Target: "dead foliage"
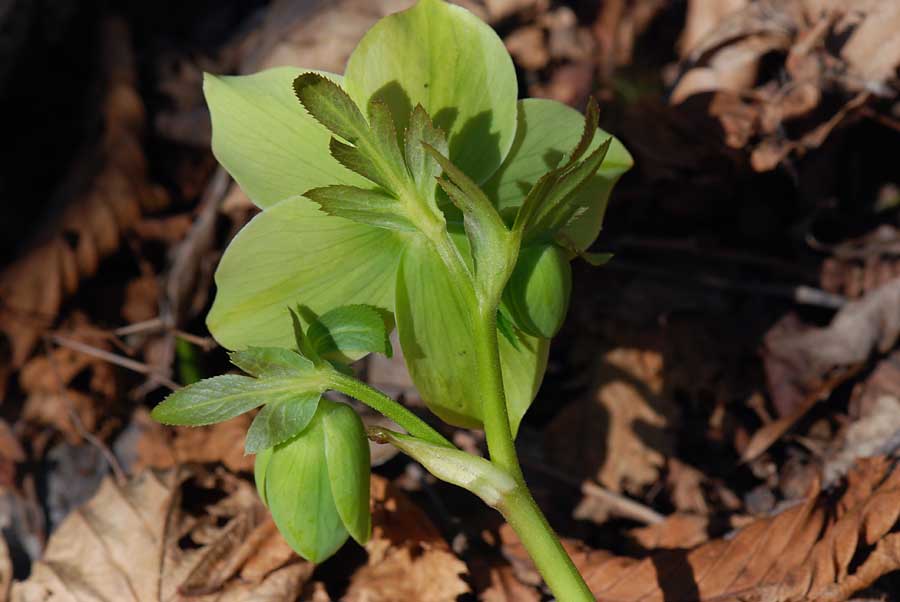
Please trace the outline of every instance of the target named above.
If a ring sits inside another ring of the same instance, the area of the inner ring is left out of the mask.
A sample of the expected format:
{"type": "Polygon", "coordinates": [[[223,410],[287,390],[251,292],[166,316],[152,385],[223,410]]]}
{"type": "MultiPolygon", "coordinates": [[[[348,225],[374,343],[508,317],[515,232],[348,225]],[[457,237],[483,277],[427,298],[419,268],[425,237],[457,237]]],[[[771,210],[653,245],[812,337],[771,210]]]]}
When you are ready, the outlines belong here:
{"type": "Polygon", "coordinates": [[[455,602],[458,596],[471,590],[462,577],[468,573],[466,565],[453,554],[437,529],[423,512],[407,497],[383,478],[373,475],[372,484],[373,514],[373,535],[366,548],[369,555],[367,564],[354,573],[345,598],[346,602],[391,602],[397,600],[427,600],[435,602],[455,602]]]}
{"type": "Polygon", "coordinates": [[[900,6],[892,0],[867,0],[851,3],[829,0],[736,0],[720,3],[692,0],[681,42],[682,72],[671,94],[672,103],[679,103],[696,94],[710,94],[708,110],[721,123],[728,146],[748,150],[754,170],[769,171],[783,162],[820,146],[833,130],[878,99],[893,98],[897,90],[897,69],[900,64],[900,45],[895,34],[900,24],[900,6]]]}
{"type": "Polygon", "coordinates": [[[98,144],[84,153],[82,162],[72,168],[72,183],[59,191],[66,201],[62,212],[28,253],[0,273],[0,331],[9,339],[12,366],[22,366],[39,338],[55,320],[64,299],[76,291],[81,280],[97,273],[101,259],[117,249],[123,233],[137,222],[144,207],[154,207],[166,202],[164,193],[147,179],[147,161],[140,141],[145,119],[143,100],[136,89],[137,78],[128,30],[123,22],[113,19],[104,24],[103,75],[105,94],[101,107],[104,123],[104,132],[98,144]],[[80,193],[71,193],[80,179],[87,181],[80,193]]]}
{"type": "MultiPolygon", "coordinates": [[[[654,529],[653,543],[665,544],[645,559],[635,559],[587,549],[573,542],[568,544],[576,563],[600,602],[679,600],[685,602],[714,600],[724,602],[841,602],[870,585],[882,575],[900,568],[900,536],[893,532],[900,514],[900,472],[893,461],[881,457],[864,461],[849,475],[845,490],[838,497],[827,491],[812,491],[806,500],[770,517],[755,520],[727,538],[713,540],[691,549],[678,546],[679,539],[688,532],[697,533],[694,521],[670,521],[654,529]],[[672,537],[665,533],[665,529],[673,529],[672,537]]],[[[527,574],[528,559],[512,532],[506,530],[504,552],[527,574]]]]}
{"type": "Polygon", "coordinates": [[[231,602],[294,602],[312,571],[311,565],[276,555],[259,556],[267,551],[260,543],[273,532],[264,519],[263,509],[250,485],[226,476],[217,477],[180,468],[162,472],[147,471],[122,487],[108,478],[91,501],[71,514],[51,537],[41,560],[34,564],[30,579],[13,585],[11,602],[42,602],[96,599],[129,601],[180,600],[231,602]],[[190,485],[225,492],[226,496],[206,509],[199,519],[182,509],[183,494],[191,479],[190,485]]]}

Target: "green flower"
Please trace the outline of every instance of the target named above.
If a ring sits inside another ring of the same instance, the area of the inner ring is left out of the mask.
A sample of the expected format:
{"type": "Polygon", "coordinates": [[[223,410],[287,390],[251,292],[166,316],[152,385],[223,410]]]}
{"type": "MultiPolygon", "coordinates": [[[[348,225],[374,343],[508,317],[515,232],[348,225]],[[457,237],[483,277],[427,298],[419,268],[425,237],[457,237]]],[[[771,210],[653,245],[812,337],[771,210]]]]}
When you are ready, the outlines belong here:
{"type": "MultiPolygon", "coordinates": [[[[404,206],[395,186],[400,178],[403,191],[414,191],[426,216],[432,208],[450,231],[463,253],[470,253],[458,211],[437,193],[433,178],[442,172],[423,149],[423,141],[446,156],[482,189],[504,220],[511,221],[531,188],[543,175],[559,165],[581,136],[584,120],[578,112],[553,100],[518,99],[514,66],[503,44],[492,29],[466,10],[439,0],[421,0],[412,9],[383,18],[365,35],[350,58],[344,76],[282,67],[244,77],[205,77],[204,90],[212,113],[214,154],[262,211],[233,239],[216,273],[217,295],[208,319],[209,330],[227,348],[292,346],[291,324],[285,309],[301,302],[317,315],[347,304],[370,304],[396,315],[404,357],[419,391],[431,409],[446,421],[463,426],[480,426],[481,410],[472,375],[478,370],[469,347],[470,315],[456,285],[415,219],[395,208],[404,206]],[[382,161],[375,165],[360,154],[368,138],[358,138],[360,124],[371,128],[382,161]],[[342,86],[350,100],[330,87],[329,81],[342,86]]],[[[525,298],[513,299],[512,324],[500,339],[501,361],[511,423],[514,431],[538,390],[546,364],[549,341],[566,310],[568,291],[540,290],[540,283],[517,284],[525,298]]],[[[597,238],[610,189],[633,161],[622,145],[613,139],[599,172],[573,192],[584,209],[559,232],[572,252],[583,251],[597,238]]],[[[545,283],[565,281],[565,274],[548,277],[539,270],[517,269],[518,273],[545,283]]],[[[600,131],[586,152],[597,150],[610,137],[600,131]]],[[[535,265],[560,270],[559,262],[541,261],[535,265]]],[[[534,244],[557,244],[554,240],[537,240],[534,244]]]]}

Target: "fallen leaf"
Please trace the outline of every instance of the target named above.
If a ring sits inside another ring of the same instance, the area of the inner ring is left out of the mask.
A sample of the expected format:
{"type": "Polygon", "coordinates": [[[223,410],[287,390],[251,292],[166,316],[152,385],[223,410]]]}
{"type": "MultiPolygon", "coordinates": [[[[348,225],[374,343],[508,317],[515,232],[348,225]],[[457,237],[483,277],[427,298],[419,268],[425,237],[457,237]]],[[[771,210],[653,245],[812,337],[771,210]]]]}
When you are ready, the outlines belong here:
{"type": "Polygon", "coordinates": [[[161,188],[150,183],[141,138],[145,117],[144,106],[137,89],[137,76],[128,28],[123,20],[110,19],[103,24],[102,33],[106,94],[101,106],[104,122],[104,133],[97,147],[79,154],[80,162],[72,168],[73,176],[83,177],[100,165],[99,170],[94,171],[85,192],[71,197],[58,220],[25,255],[0,273],[0,332],[9,338],[12,365],[22,366],[39,338],[54,322],[65,298],[77,290],[80,280],[96,273],[102,259],[117,249],[122,234],[137,222],[144,207],[155,207],[166,202],[161,188]]]}
{"type": "Polygon", "coordinates": [[[8,602],[13,578],[13,569],[12,562],[6,542],[4,538],[0,537],[0,602],[8,602]]]}
{"type": "Polygon", "coordinates": [[[482,602],[540,602],[541,597],[536,589],[523,583],[515,576],[514,572],[510,566],[498,566],[490,569],[490,586],[482,592],[478,599],[482,602]]]}
{"type": "Polygon", "coordinates": [[[589,397],[564,407],[545,432],[545,445],[549,461],[569,472],[583,478],[593,479],[615,492],[641,493],[644,487],[657,481],[674,442],[666,431],[670,410],[661,396],[663,384],[663,356],[657,351],[618,347],[604,354],[596,369],[596,382],[589,397]]]}
{"type": "Polygon", "coordinates": [[[426,600],[430,602],[455,602],[458,596],[471,591],[462,577],[468,573],[466,565],[450,551],[449,546],[425,514],[407,497],[382,477],[372,475],[373,528],[372,537],[366,547],[369,556],[367,564],[354,573],[344,600],[348,602],[392,602],[400,600],[426,600]]]}
{"type": "MultiPolygon", "coordinates": [[[[894,532],[900,513],[900,472],[892,461],[882,457],[864,461],[849,474],[845,492],[838,500],[828,492],[813,491],[806,501],[794,505],[774,516],[754,520],[728,538],[712,540],[692,549],[670,549],[657,552],[644,559],[629,558],[587,548],[574,542],[564,544],[599,601],[694,602],[713,600],[720,602],[842,602],[888,573],[900,569],[900,534],[894,532]]],[[[502,530],[505,553],[527,564],[521,545],[510,529],[502,530]]]]}
{"type": "Polygon", "coordinates": [[[642,549],[648,551],[666,549],[683,549],[695,547],[709,540],[710,519],[708,516],[695,514],[673,514],[662,522],[630,530],[628,534],[642,549]]]}
{"type": "MultiPolygon", "coordinates": [[[[13,584],[12,602],[62,602],[95,599],[141,602],[190,600],[194,602],[294,602],[312,571],[309,563],[297,562],[271,572],[261,582],[245,583],[231,578],[239,568],[232,558],[262,513],[261,504],[252,496],[240,493],[240,489],[253,490],[251,485],[236,486],[231,480],[232,490],[226,500],[234,500],[230,513],[213,523],[192,517],[181,509],[182,491],[190,477],[199,475],[180,468],[162,472],[147,471],[121,487],[108,478],[91,501],[71,514],[52,536],[41,560],[34,564],[28,581],[13,584]],[[196,594],[188,597],[183,593],[186,587],[196,594]]],[[[229,504],[221,502],[217,506],[225,509],[229,504]]]]}

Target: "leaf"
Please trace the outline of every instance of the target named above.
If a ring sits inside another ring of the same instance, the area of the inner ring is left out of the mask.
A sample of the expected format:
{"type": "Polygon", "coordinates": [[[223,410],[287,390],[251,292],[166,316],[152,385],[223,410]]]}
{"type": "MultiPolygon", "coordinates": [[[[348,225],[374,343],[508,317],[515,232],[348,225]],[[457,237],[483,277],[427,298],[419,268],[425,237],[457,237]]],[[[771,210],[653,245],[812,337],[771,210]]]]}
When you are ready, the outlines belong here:
{"type": "Polygon", "coordinates": [[[330,144],[330,149],[342,164],[348,161],[354,170],[396,194],[401,194],[406,175],[393,124],[387,108],[380,102],[369,103],[375,121],[372,129],[352,99],[334,82],[316,73],[310,72],[297,77],[293,84],[295,93],[306,109],[321,123],[331,131],[354,145],[354,151],[341,144],[330,144]]]}
{"type": "MultiPolygon", "coordinates": [[[[883,575],[900,569],[900,534],[895,532],[900,512],[900,472],[883,456],[860,463],[849,479],[845,492],[838,498],[831,493],[813,491],[804,503],[791,506],[775,516],[759,518],[727,538],[713,540],[692,549],[661,550],[643,559],[620,557],[600,551],[575,550],[573,559],[598,599],[651,602],[672,599],[695,602],[700,600],[790,602],[799,600],[841,602],[870,586],[883,575]]],[[[510,545],[506,554],[518,554],[510,545]]]]}
{"type": "Polygon", "coordinates": [[[236,351],[229,354],[230,362],[250,375],[257,377],[288,377],[301,373],[308,373],[315,369],[311,361],[288,349],[280,348],[251,347],[244,350],[236,351]]]}
{"type": "Polygon", "coordinates": [[[446,135],[442,130],[434,126],[430,117],[420,103],[413,109],[405,135],[405,161],[419,191],[426,199],[429,205],[436,208],[435,195],[435,178],[441,174],[442,168],[435,159],[424,149],[426,144],[430,146],[443,156],[448,156],[449,150],[446,135]]]}
{"type": "Polygon", "coordinates": [[[302,356],[310,360],[315,365],[321,364],[322,360],[319,356],[315,348],[309,340],[299,314],[303,312],[303,306],[298,305],[297,311],[289,307],[288,311],[290,315],[296,348],[302,356]]]}
{"type": "Polygon", "coordinates": [[[405,215],[404,206],[394,197],[381,191],[349,186],[336,185],[306,191],[305,196],[318,204],[326,214],[381,228],[405,231],[416,231],[416,227],[405,215]]]}
{"type": "Polygon", "coordinates": [[[345,405],[335,403],[323,417],[325,453],[332,494],[337,511],[344,525],[354,540],[363,545],[369,540],[371,532],[370,493],[370,449],[362,421],[353,409],[345,405]]]}
{"type": "Polygon", "coordinates": [[[345,304],[366,303],[388,311],[392,311],[396,271],[404,244],[393,232],[356,223],[321,213],[309,199],[293,198],[284,201],[258,215],[238,233],[226,251],[216,273],[217,295],[207,319],[209,330],[224,347],[233,349],[251,346],[291,347],[295,343],[287,309],[300,301],[318,315],[345,304]]]}
{"type": "MultiPolygon", "coordinates": [[[[478,368],[469,336],[471,331],[470,314],[459,290],[449,279],[439,257],[425,243],[411,246],[403,256],[398,278],[395,316],[404,357],[413,381],[429,408],[444,421],[468,428],[479,428],[481,424],[480,396],[475,381],[478,368]]],[[[501,362],[512,428],[515,432],[522,417],[534,398],[544,374],[549,343],[517,332],[518,348],[499,335],[501,362]]]]}
{"type": "MultiPolygon", "coordinates": [[[[558,166],[571,148],[572,142],[583,132],[585,120],[577,111],[559,102],[541,99],[526,99],[519,102],[518,123],[515,141],[504,163],[482,188],[502,214],[519,207],[530,189],[549,170],[558,166]]],[[[631,167],[633,160],[622,144],[614,139],[598,172],[577,195],[577,203],[591,208],[575,222],[562,230],[578,249],[584,250],[595,240],[599,232],[609,193],[620,176],[631,167]]],[[[599,130],[588,150],[592,153],[609,135],[599,130]]]]}
{"type": "Polygon", "coordinates": [[[243,566],[258,561],[259,537],[267,532],[260,507],[251,491],[237,479],[216,479],[206,474],[180,468],[166,471],[147,471],[119,486],[112,477],[105,480],[90,501],[70,513],[52,533],[40,560],[34,562],[28,580],[14,584],[11,599],[16,602],[65,602],[73,600],[102,600],[130,602],[184,599],[187,592],[195,602],[292,602],[298,598],[314,567],[289,557],[273,565],[255,580],[246,580],[238,576],[243,566]],[[185,513],[179,502],[183,497],[200,494],[206,499],[225,498],[200,519],[185,513]]]}
{"type": "Polygon", "coordinates": [[[310,341],[320,356],[345,363],[349,363],[371,352],[377,352],[391,357],[392,351],[389,335],[392,328],[386,322],[385,315],[375,307],[368,305],[346,305],[329,311],[312,321],[307,332],[310,341]]]}
{"type": "Polygon", "coordinates": [[[193,426],[207,425],[227,420],[264,404],[293,399],[300,392],[323,388],[316,374],[303,374],[290,377],[284,377],[260,379],[226,374],[203,380],[172,393],[152,411],[152,417],[163,424],[193,426]]]}
{"type": "Polygon", "coordinates": [[[373,97],[383,100],[391,108],[397,128],[401,131],[407,128],[412,108],[420,103],[438,126],[448,133],[450,159],[476,182],[483,182],[499,166],[512,144],[516,126],[515,102],[518,86],[512,62],[501,40],[489,26],[464,9],[438,0],[422,0],[408,10],[391,15],[379,21],[363,38],[349,59],[344,82],[347,91],[359,106],[367,106],[373,97]]]}
{"type": "Polygon", "coordinates": [[[426,145],[425,149],[442,168],[447,179],[438,180],[439,184],[457,208],[462,211],[464,218],[464,225],[474,262],[476,279],[483,291],[490,291],[498,283],[506,280],[510,251],[508,246],[509,232],[496,210],[478,186],[466,175],[433,147],[426,145]]]}
{"type": "Polygon", "coordinates": [[[254,454],[284,442],[300,433],[309,423],[315,414],[321,397],[321,392],[314,391],[306,393],[299,392],[292,398],[277,401],[268,403],[254,419],[247,433],[245,444],[245,453],[254,454]]]}
{"type": "Polygon", "coordinates": [[[568,308],[572,283],[572,272],[570,262],[564,251],[554,244],[547,244],[521,248],[516,266],[503,293],[503,305],[518,327],[532,335],[550,339],[556,335],[564,322],[568,308]]]}
{"type": "MultiPolygon", "coordinates": [[[[210,109],[213,130],[212,145],[215,156],[255,204],[262,208],[270,207],[283,200],[301,194],[308,189],[335,184],[362,185],[365,181],[336,162],[328,152],[330,133],[300,106],[292,91],[292,83],[302,71],[292,67],[280,67],[247,76],[228,77],[206,74],[204,78],[204,94],[210,109]]],[[[320,76],[340,82],[340,76],[320,72],[320,76]]]]}
{"type": "Polygon", "coordinates": [[[348,533],[338,513],[331,492],[325,453],[323,425],[320,416],[326,400],[322,400],[318,415],[300,435],[275,447],[267,464],[264,482],[267,502],[278,529],[295,551],[308,560],[318,563],[334,554],[347,539],[348,533]]]}
{"type": "Polygon", "coordinates": [[[410,498],[384,478],[372,475],[373,534],[367,546],[368,556],[366,565],[353,572],[344,600],[348,602],[388,602],[401,601],[456,602],[460,596],[471,591],[465,579],[469,569],[452,551],[431,519],[410,498]]]}

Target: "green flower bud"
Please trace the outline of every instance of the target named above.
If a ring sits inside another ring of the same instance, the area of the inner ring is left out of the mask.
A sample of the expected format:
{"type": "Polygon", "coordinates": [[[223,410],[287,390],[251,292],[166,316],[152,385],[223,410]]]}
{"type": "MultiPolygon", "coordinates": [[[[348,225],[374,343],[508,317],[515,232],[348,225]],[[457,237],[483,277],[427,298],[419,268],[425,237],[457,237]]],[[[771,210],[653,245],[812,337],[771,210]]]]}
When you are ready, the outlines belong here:
{"type": "Polygon", "coordinates": [[[516,266],[503,294],[503,305],[518,327],[530,335],[550,339],[557,333],[563,324],[570,299],[572,278],[570,262],[564,250],[552,243],[526,247],[521,250],[516,266]]]}
{"type": "Polygon", "coordinates": [[[370,460],[368,443],[363,425],[358,416],[349,406],[322,399],[315,415],[306,428],[294,438],[258,454],[255,467],[256,484],[262,499],[269,508],[276,525],[291,547],[302,557],[313,562],[321,562],[335,553],[351,535],[361,545],[368,540],[370,532],[369,491],[370,460]]]}

